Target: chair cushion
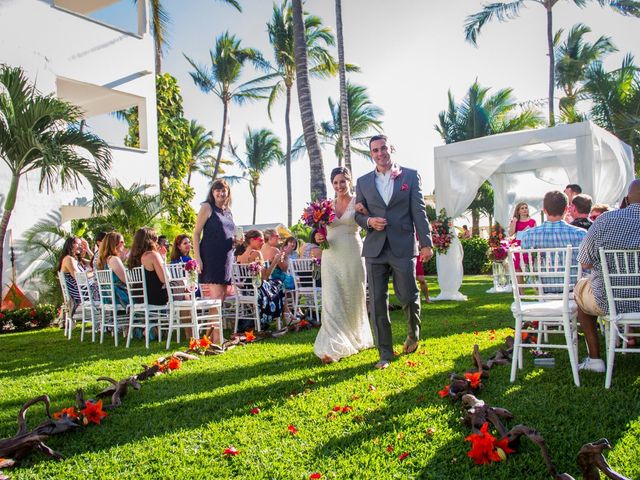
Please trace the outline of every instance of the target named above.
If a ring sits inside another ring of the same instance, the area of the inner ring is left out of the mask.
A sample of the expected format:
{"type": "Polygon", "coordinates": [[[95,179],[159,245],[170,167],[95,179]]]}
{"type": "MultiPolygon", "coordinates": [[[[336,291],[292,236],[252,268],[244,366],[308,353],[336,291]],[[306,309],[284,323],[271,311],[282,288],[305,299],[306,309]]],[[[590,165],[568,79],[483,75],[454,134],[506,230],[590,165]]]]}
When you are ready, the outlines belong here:
{"type": "MultiPolygon", "coordinates": [[[[528,316],[547,317],[561,316],[563,311],[563,300],[552,300],[554,301],[540,302],[521,302],[521,311],[518,311],[517,305],[514,301],[511,306],[512,314],[520,314],[528,316]]],[[[568,302],[569,312],[574,315],[577,311],[577,305],[572,299],[568,302]]]]}

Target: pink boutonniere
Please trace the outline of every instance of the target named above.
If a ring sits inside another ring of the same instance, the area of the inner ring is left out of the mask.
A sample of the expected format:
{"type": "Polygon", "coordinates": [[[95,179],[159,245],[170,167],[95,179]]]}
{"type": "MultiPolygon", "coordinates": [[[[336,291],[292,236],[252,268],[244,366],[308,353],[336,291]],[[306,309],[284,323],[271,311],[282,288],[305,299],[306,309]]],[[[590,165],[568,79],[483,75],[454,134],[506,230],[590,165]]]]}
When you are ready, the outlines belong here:
{"type": "Polygon", "coordinates": [[[404,183],[404,185],[403,183],[400,189],[401,191],[405,191],[409,189],[409,188],[408,184],[404,183]]]}
{"type": "Polygon", "coordinates": [[[391,180],[394,180],[399,177],[402,173],[402,171],[398,165],[394,164],[392,168],[391,169],[391,176],[390,174],[391,180]]]}

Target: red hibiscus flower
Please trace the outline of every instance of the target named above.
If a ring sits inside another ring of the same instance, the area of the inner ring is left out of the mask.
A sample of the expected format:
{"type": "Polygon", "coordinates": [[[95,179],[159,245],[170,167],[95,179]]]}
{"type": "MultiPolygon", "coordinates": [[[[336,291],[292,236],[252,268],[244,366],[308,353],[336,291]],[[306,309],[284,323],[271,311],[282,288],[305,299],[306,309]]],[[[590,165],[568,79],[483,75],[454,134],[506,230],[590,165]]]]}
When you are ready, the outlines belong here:
{"type": "Polygon", "coordinates": [[[90,423],[100,424],[102,419],[106,417],[107,413],[102,410],[102,400],[97,401],[99,402],[93,403],[87,400],[85,409],[81,410],[81,414],[84,416],[83,421],[84,425],[88,425],[90,423]]]}
{"type": "Polygon", "coordinates": [[[292,435],[296,435],[298,433],[298,429],[292,424],[289,424],[288,426],[288,430],[292,435]]]}
{"type": "Polygon", "coordinates": [[[180,359],[176,357],[172,356],[168,361],[167,366],[170,371],[176,370],[180,368],[182,363],[180,359]]]}
{"type": "Polygon", "coordinates": [[[343,412],[341,413],[347,413],[353,411],[353,408],[351,406],[347,405],[343,407],[341,411],[343,412]]]}
{"type": "Polygon", "coordinates": [[[224,449],[223,453],[224,455],[229,457],[238,455],[240,452],[232,445],[225,449],[224,449]]]}
{"type": "Polygon", "coordinates": [[[245,332],[246,342],[251,342],[255,341],[256,338],[252,330],[245,332]]]}
{"type": "Polygon", "coordinates": [[[209,336],[205,335],[199,340],[198,345],[201,349],[206,350],[212,343],[212,341],[207,337],[209,336]]]}
{"type": "Polygon", "coordinates": [[[318,479],[322,478],[322,474],[318,472],[315,472],[311,474],[309,478],[312,479],[318,479]]]}
{"type": "Polygon", "coordinates": [[[475,372],[473,373],[465,373],[464,375],[470,382],[471,388],[475,389],[479,387],[481,383],[481,378],[480,380],[481,372],[475,372]]]}
{"type": "Polygon", "coordinates": [[[475,463],[479,465],[491,463],[494,452],[494,445],[495,437],[488,432],[488,422],[485,422],[481,428],[481,433],[477,434],[473,433],[464,439],[472,443],[472,449],[466,454],[473,459],[475,463]]]}
{"type": "Polygon", "coordinates": [[[407,458],[410,454],[409,452],[404,452],[400,454],[398,458],[399,461],[402,461],[407,458]]]}
{"type": "Polygon", "coordinates": [[[260,413],[260,408],[256,408],[258,407],[251,409],[250,412],[252,415],[256,415],[260,413]]]}
{"type": "Polygon", "coordinates": [[[332,410],[335,412],[340,412],[342,409],[342,407],[338,405],[334,406],[332,410]]]}
{"type": "Polygon", "coordinates": [[[438,391],[439,396],[442,398],[447,397],[449,394],[450,385],[446,385],[442,390],[438,391]]]}
{"type": "Polygon", "coordinates": [[[310,325],[310,322],[305,319],[303,319],[299,321],[297,325],[298,325],[299,328],[304,328],[310,325]]]}
{"type": "Polygon", "coordinates": [[[65,416],[69,418],[70,419],[77,419],[78,415],[74,407],[69,407],[57,412],[52,414],[54,419],[59,420],[65,416]]]}
{"type": "Polygon", "coordinates": [[[198,348],[198,340],[194,339],[196,338],[191,337],[189,343],[189,350],[194,351],[198,348]]]}

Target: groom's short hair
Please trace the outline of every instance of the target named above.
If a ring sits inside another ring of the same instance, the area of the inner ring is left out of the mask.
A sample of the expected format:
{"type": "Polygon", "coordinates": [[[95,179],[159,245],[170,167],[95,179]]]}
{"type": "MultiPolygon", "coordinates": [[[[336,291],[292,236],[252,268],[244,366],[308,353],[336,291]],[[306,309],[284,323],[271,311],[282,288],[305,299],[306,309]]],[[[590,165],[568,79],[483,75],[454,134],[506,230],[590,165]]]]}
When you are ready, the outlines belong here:
{"type": "Polygon", "coordinates": [[[379,140],[383,140],[388,141],[388,140],[387,136],[383,134],[378,134],[380,135],[375,135],[370,138],[369,143],[369,149],[371,149],[371,144],[375,141],[379,140]]]}

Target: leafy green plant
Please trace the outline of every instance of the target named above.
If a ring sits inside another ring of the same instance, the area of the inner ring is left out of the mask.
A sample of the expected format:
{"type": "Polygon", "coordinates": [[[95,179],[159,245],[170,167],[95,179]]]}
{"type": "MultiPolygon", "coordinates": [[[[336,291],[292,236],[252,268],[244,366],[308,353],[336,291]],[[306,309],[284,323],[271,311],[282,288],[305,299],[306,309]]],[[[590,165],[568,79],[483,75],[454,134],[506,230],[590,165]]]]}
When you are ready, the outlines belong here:
{"type": "Polygon", "coordinates": [[[463,264],[464,274],[479,274],[488,272],[491,263],[488,261],[487,254],[489,247],[488,241],[480,237],[475,236],[467,239],[460,239],[463,247],[464,255],[463,264]]]}
{"type": "Polygon", "coordinates": [[[57,306],[50,304],[42,304],[29,308],[25,308],[13,310],[0,310],[0,334],[11,332],[23,331],[47,327],[55,320],[57,312],[57,306]]]}

